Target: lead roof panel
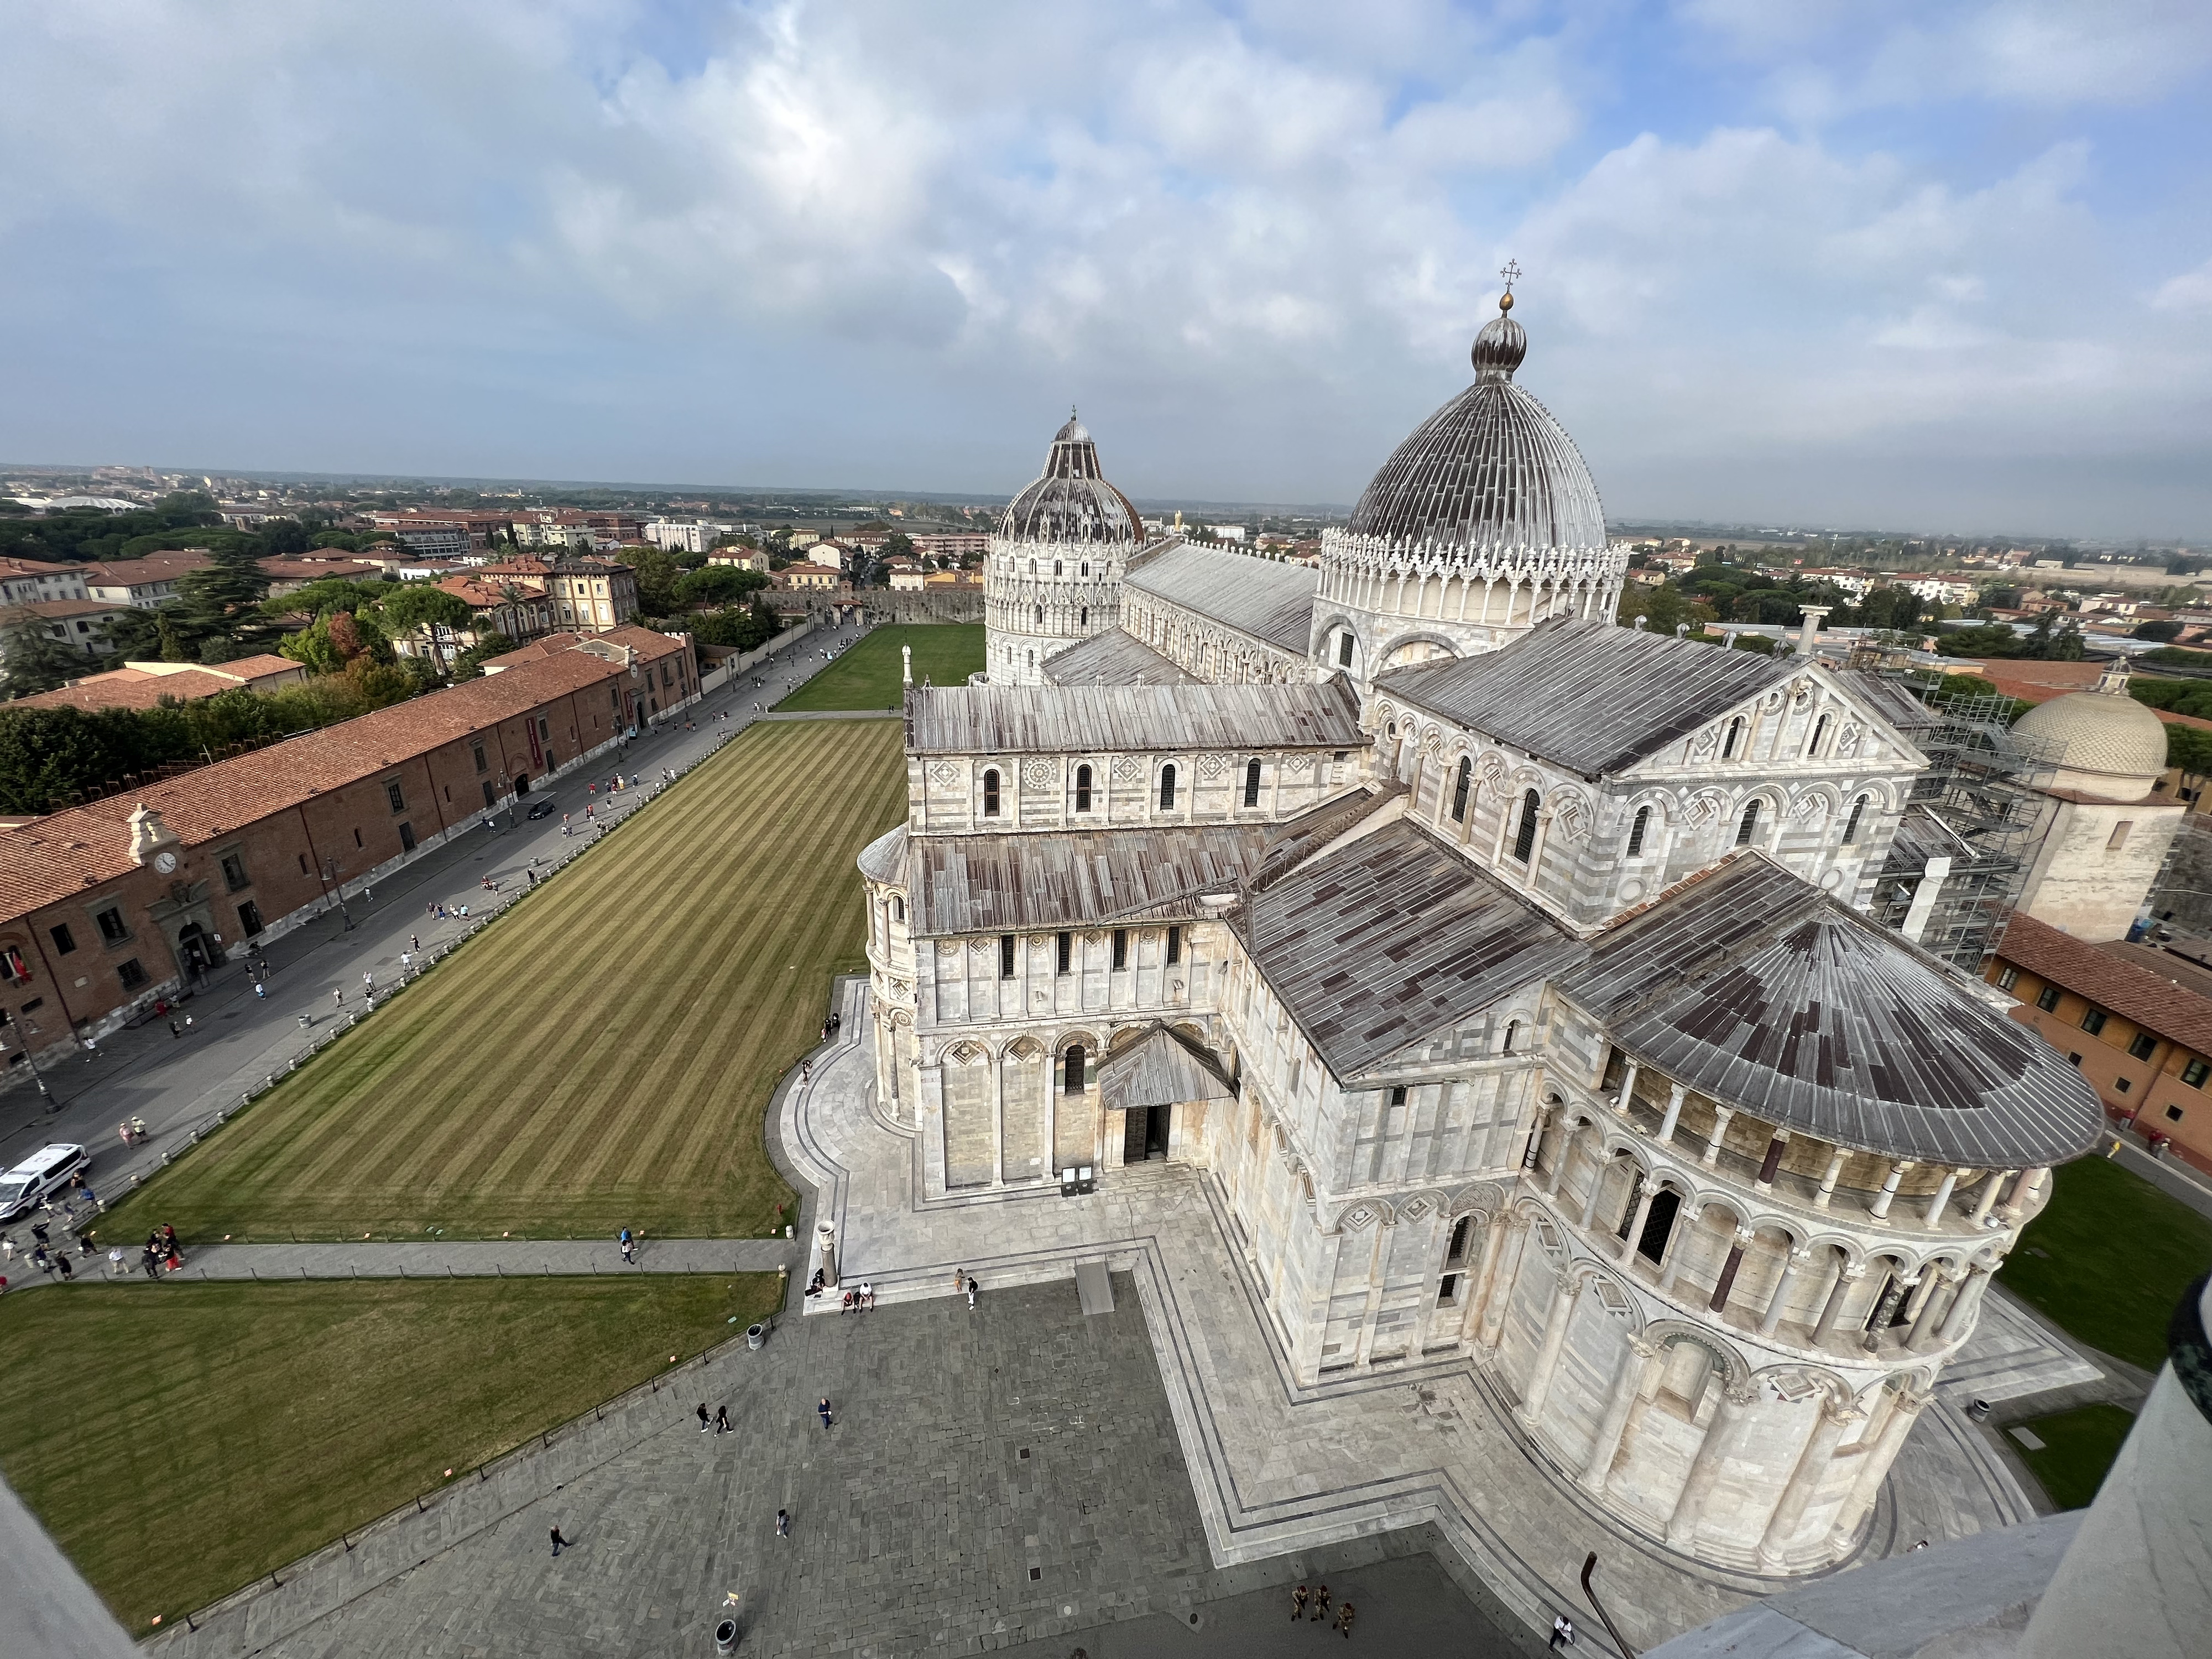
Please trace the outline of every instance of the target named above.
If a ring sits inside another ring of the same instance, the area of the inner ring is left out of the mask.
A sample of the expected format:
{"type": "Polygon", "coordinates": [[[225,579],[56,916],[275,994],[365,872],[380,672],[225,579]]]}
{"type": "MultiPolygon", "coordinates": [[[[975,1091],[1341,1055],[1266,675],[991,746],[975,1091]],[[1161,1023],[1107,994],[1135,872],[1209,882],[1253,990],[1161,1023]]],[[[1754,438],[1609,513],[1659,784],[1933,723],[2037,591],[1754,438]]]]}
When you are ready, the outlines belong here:
{"type": "Polygon", "coordinates": [[[1319,572],[1311,567],[1183,542],[1134,564],[1124,578],[1126,584],[1302,657],[1308,653],[1319,572]]]}
{"type": "Polygon", "coordinates": [[[1286,748],[1352,749],[1363,744],[1357,692],[1340,677],[1324,683],[1289,685],[1234,684],[1012,686],[992,684],[909,689],[907,703],[908,748],[915,754],[963,754],[1246,751],[1286,748]]]}
{"type": "Polygon", "coordinates": [[[1045,678],[1054,685],[1194,684],[1204,683],[1125,630],[1115,627],[1106,630],[1048,659],[1041,666],[1045,678]]]}
{"type": "Polygon", "coordinates": [[[1256,825],[1226,828],[1112,830],[1068,835],[1024,834],[913,837],[908,845],[916,932],[937,935],[1070,928],[1128,919],[1137,913],[1182,903],[1194,907],[1197,892],[1231,889],[1260,860],[1273,840],[1270,826],[1256,825]]]}

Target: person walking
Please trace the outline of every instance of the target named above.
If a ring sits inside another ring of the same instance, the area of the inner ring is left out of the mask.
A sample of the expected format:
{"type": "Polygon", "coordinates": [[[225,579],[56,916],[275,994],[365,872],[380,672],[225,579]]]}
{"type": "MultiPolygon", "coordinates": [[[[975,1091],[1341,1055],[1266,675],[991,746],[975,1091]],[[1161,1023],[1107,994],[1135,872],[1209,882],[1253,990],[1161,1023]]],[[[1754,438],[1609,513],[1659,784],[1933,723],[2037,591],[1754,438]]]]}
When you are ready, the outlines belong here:
{"type": "Polygon", "coordinates": [[[555,1524],[550,1530],[552,1556],[556,1559],[564,1545],[568,1542],[563,1536],[558,1526],[555,1524]]]}
{"type": "Polygon", "coordinates": [[[618,1236],[618,1243],[625,1262],[635,1265],[635,1240],[630,1229],[623,1227],[618,1236]]]}
{"type": "Polygon", "coordinates": [[[1291,1590],[1292,1613],[1291,1621],[1298,1622],[1303,1619],[1310,1594],[1309,1587],[1301,1582],[1291,1590]]]}
{"type": "Polygon", "coordinates": [[[56,1266],[58,1269],[63,1280],[69,1281],[74,1275],[66,1250],[56,1252],[54,1259],[56,1266]]]}
{"type": "Polygon", "coordinates": [[[776,1516],[776,1535],[780,1538],[787,1538],[789,1534],[789,1519],[787,1510],[780,1508],[776,1516]]]}
{"type": "Polygon", "coordinates": [[[715,1413],[714,1426],[716,1436],[731,1431],[732,1426],[729,1419],[726,1405],[718,1406],[715,1413]]]}
{"type": "Polygon", "coordinates": [[[1312,1599],[1310,1620],[1314,1622],[1325,1622],[1328,1613],[1330,1603],[1330,1590],[1324,1583],[1316,1588],[1312,1599]]]}
{"type": "Polygon", "coordinates": [[[11,1263],[15,1247],[11,1235],[0,1234],[0,1267],[11,1263]]]}
{"type": "Polygon", "coordinates": [[[709,1413],[708,1405],[703,1401],[699,1403],[696,1408],[696,1414],[699,1419],[700,1431],[708,1432],[710,1426],[709,1413]]]}
{"type": "Polygon", "coordinates": [[[817,1412],[823,1425],[826,1431],[833,1426],[832,1409],[830,1402],[827,1397],[823,1397],[817,1407],[817,1412]]]}
{"type": "Polygon", "coordinates": [[[410,951],[416,951],[420,949],[419,935],[410,933],[410,951]]]}
{"type": "Polygon", "coordinates": [[[967,1282],[965,1289],[969,1310],[972,1311],[975,1308],[978,1291],[978,1283],[974,1278],[970,1277],[967,1282]]]}
{"type": "Polygon", "coordinates": [[[333,993],[335,1006],[342,1008],[344,994],[343,988],[334,988],[333,993]]]}
{"type": "Polygon", "coordinates": [[[1556,1614],[1547,1650],[1574,1645],[1577,1638],[1572,1621],[1563,1615],[1556,1614]]]}
{"type": "Polygon", "coordinates": [[[166,1022],[173,1039],[181,1038],[181,1030],[178,1024],[173,1018],[166,1022]]]}
{"type": "Polygon", "coordinates": [[[1336,1626],[1346,1639],[1349,1639],[1354,1616],[1354,1604],[1348,1600],[1340,1605],[1336,1626]]]}
{"type": "Polygon", "coordinates": [[[265,1000],[265,987],[262,981],[257,979],[253,982],[255,994],[257,998],[265,1000]]]}

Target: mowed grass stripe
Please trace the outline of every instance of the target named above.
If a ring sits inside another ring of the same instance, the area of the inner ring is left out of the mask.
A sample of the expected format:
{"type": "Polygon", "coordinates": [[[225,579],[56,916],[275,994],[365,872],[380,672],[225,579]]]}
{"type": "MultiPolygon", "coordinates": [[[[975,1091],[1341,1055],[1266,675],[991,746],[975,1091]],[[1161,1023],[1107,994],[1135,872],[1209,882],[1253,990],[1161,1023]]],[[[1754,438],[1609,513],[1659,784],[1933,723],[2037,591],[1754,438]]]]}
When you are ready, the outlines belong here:
{"type": "Polygon", "coordinates": [[[196,1239],[418,1236],[432,1226],[457,1236],[607,1234],[625,1224],[659,1236],[758,1236],[788,1195],[765,1158],[760,1118],[775,1080],[817,1037],[832,967],[860,967],[863,941],[856,852],[902,815],[905,788],[898,724],[781,722],[750,728],[508,917],[343,1039],[118,1210],[102,1231],[123,1237],[166,1220],[196,1239]]]}

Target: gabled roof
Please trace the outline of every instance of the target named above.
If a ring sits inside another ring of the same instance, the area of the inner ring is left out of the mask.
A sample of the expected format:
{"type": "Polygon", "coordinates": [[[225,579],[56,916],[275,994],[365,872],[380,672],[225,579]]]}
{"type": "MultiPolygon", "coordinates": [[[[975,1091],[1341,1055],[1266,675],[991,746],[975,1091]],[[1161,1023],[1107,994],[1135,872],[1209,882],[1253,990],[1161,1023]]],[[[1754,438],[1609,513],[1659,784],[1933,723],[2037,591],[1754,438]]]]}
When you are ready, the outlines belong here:
{"type": "Polygon", "coordinates": [[[1551,976],[1582,960],[1587,948],[1495,878],[1401,817],[1251,894],[1239,923],[1254,960],[1339,1080],[1355,1079],[1395,1053],[1472,1014],[1532,980],[1551,976]]]}
{"type": "Polygon", "coordinates": [[[1340,677],[1324,683],[1289,685],[1238,684],[1103,685],[1026,687],[994,684],[910,688],[906,696],[907,746],[911,754],[1004,754],[1022,752],[1246,751],[1282,748],[1353,749],[1363,744],[1357,692],[1340,677]]]}
{"type": "Polygon", "coordinates": [[[2104,1121],[2095,1091],[2033,1031],[1999,1012],[1943,966],[1755,853],[1741,853],[1692,879],[1593,943],[1588,962],[1560,980],[1559,991],[1606,1024],[1613,1040],[1675,1082],[1762,1119],[1849,1147],[1896,1157],[1984,1169],[2023,1168],[2063,1161],[2092,1145],[2104,1121]]]}
{"type": "Polygon", "coordinates": [[[1319,572],[1314,568],[1186,542],[1140,559],[1125,574],[1125,584],[1302,658],[1308,653],[1319,572]]]}
{"type": "MultiPolygon", "coordinates": [[[[1263,856],[1271,839],[1268,826],[1138,830],[1060,835],[1022,834],[910,837],[907,845],[914,931],[923,935],[967,934],[1062,928],[1133,919],[1146,912],[1163,919],[1194,915],[1196,894],[1231,889],[1263,856]]],[[[879,842],[866,850],[878,869],[884,867],[890,849],[879,842]]]]}
{"type": "Polygon", "coordinates": [[[2073,938],[2022,912],[2013,914],[1994,951],[1996,956],[2119,1015],[2133,1024],[2201,1054],[2212,1055],[2212,1001],[2183,980],[2201,981],[2202,972],[2193,963],[2143,947],[2092,944],[2073,938]],[[2154,969],[2171,962],[2171,974],[2154,969]]]}
{"type": "Polygon", "coordinates": [[[1098,1084],[1106,1109],[1119,1110],[1235,1097],[1238,1089],[1214,1058],[1165,1026],[1156,1023],[1142,1038],[1105,1056],[1098,1065],[1098,1084]]]}
{"type": "Polygon", "coordinates": [[[1202,682],[1127,632],[1115,627],[1048,659],[1041,668],[1048,682],[1059,685],[1195,684],[1202,682]]]}
{"type": "Polygon", "coordinates": [[[1691,734],[1741,702],[1805,670],[1793,661],[1657,635],[1598,621],[1560,619],[1542,623],[1498,652],[1425,663],[1382,674],[1376,689],[1593,778],[1615,772],[1691,734]]]}

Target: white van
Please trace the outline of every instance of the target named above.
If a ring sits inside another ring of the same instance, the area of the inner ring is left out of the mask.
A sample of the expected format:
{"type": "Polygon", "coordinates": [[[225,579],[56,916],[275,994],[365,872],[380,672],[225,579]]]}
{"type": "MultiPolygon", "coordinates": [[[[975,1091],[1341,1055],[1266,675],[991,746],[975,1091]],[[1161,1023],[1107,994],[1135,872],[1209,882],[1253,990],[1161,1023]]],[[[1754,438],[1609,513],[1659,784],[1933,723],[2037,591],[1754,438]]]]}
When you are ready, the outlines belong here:
{"type": "Polygon", "coordinates": [[[43,1147],[0,1177],[0,1224],[12,1222],[28,1212],[45,1196],[66,1184],[73,1175],[88,1167],[90,1158],[82,1145],[56,1143],[43,1147]]]}

